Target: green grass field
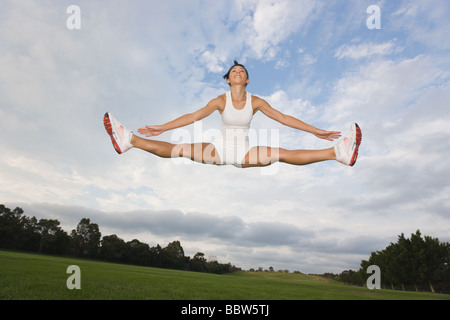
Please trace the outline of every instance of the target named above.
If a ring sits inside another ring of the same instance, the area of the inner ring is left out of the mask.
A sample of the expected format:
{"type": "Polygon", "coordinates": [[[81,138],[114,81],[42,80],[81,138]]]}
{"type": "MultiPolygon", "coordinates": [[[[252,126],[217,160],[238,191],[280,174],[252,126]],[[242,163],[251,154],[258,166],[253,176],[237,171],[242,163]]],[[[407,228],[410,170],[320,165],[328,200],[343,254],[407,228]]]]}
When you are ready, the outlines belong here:
{"type": "Polygon", "coordinates": [[[382,290],[370,290],[366,288],[350,286],[318,277],[300,274],[257,272],[242,272],[225,275],[218,275],[134,266],[72,258],[57,257],[35,254],[0,251],[0,300],[11,299],[17,300],[26,299],[46,299],[53,300],[88,299],[103,300],[107,299],[194,300],[333,300],[341,299],[350,300],[426,300],[450,300],[450,295],[382,290]],[[71,275],[66,272],[69,265],[78,265],[81,271],[81,290],[68,290],[66,282],[71,275]]]}

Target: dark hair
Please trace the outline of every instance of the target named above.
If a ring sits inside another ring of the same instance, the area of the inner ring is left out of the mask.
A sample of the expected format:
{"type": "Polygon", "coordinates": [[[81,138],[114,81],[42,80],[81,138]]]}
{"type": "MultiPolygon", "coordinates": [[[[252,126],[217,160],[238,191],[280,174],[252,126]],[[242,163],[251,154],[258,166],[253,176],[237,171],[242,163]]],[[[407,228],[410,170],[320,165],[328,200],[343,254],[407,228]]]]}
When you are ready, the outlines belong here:
{"type": "Polygon", "coordinates": [[[231,71],[234,67],[238,66],[242,67],[245,71],[247,75],[248,80],[249,78],[249,74],[247,70],[244,65],[240,64],[235,60],[234,59],[234,64],[223,77],[225,80],[229,79],[229,76],[231,71]]]}

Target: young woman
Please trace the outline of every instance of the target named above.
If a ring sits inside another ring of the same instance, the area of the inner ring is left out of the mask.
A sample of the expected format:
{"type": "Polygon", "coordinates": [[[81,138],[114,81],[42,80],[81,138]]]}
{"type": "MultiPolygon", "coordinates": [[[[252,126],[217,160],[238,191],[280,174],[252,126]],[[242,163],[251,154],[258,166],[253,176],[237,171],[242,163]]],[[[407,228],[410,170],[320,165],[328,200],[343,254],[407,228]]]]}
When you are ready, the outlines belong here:
{"type": "Polygon", "coordinates": [[[175,144],[147,139],[136,136],[117,121],[109,112],[104,115],[104,125],[111,138],[115,150],[120,154],[125,152],[134,147],[165,158],[185,157],[197,162],[219,165],[233,165],[241,168],[266,166],[278,161],[294,165],[304,165],[327,160],[336,160],[346,165],[353,166],[356,162],[362,135],[360,128],[357,124],[353,123],[347,136],[334,146],[330,148],[319,150],[290,150],[265,146],[249,147],[248,133],[253,115],[259,111],[274,120],[284,125],[313,134],[319,138],[332,141],[340,137],[340,132],[321,130],[291,116],[284,114],[273,108],[264,100],[247,92],[246,87],[250,81],[248,72],[244,66],[235,61],[233,65],[224,77],[230,87],[230,91],[213,99],[204,107],[192,113],[186,114],[174,120],[162,125],[156,125],[141,127],[137,132],[146,137],[157,136],[166,131],[186,126],[203,119],[218,110],[222,118],[222,127],[220,139],[213,143],[175,144]]]}

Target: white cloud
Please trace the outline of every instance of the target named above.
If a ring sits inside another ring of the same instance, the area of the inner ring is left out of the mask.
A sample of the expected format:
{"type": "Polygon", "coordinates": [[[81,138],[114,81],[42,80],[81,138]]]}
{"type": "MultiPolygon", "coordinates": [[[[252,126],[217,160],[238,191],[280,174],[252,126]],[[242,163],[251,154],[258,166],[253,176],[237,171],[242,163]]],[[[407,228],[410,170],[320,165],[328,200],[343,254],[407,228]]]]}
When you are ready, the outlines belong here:
{"type": "Polygon", "coordinates": [[[224,71],[224,67],[220,66],[219,59],[215,56],[213,52],[212,52],[208,50],[201,55],[201,62],[204,62],[205,65],[208,70],[215,73],[224,71]]]}
{"type": "Polygon", "coordinates": [[[303,1],[293,1],[287,0],[275,2],[268,0],[258,2],[254,12],[252,24],[254,32],[254,36],[249,39],[251,47],[255,53],[257,58],[262,58],[273,59],[278,52],[278,45],[290,35],[300,29],[311,17],[316,7],[316,2],[307,0],[303,1]]]}
{"type": "Polygon", "coordinates": [[[357,45],[344,45],[337,49],[335,56],[339,59],[347,58],[356,59],[366,58],[370,57],[374,55],[390,55],[396,50],[394,41],[390,41],[385,43],[364,43],[357,45]]]}
{"type": "Polygon", "coordinates": [[[412,41],[420,43],[426,46],[433,51],[449,50],[448,35],[450,31],[450,22],[446,17],[450,9],[450,3],[446,1],[426,1],[414,2],[403,0],[399,6],[399,9],[391,13],[388,18],[392,26],[395,31],[399,30],[406,31],[408,38],[412,41]]]}
{"type": "Polygon", "coordinates": [[[362,217],[371,218],[371,228],[376,232],[392,232],[402,226],[410,230],[404,232],[414,232],[414,228],[432,229],[431,225],[448,224],[448,204],[443,193],[448,187],[448,183],[444,177],[449,169],[447,162],[442,161],[449,156],[446,147],[450,138],[446,123],[450,122],[450,117],[445,110],[449,97],[449,86],[448,75],[440,66],[441,62],[425,54],[413,58],[396,61],[378,59],[347,74],[336,83],[334,95],[329,102],[336,107],[325,113],[325,118],[332,123],[342,123],[356,121],[361,125],[363,132],[363,141],[357,166],[353,172],[358,178],[358,190],[364,190],[363,194],[356,196],[345,196],[330,200],[329,205],[342,214],[357,212],[362,217]],[[390,226],[385,225],[385,221],[391,221],[390,226]]]}
{"type": "Polygon", "coordinates": [[[411,102],[438,83],[444,80],[447,73],[427,55],[422,55],[409,59],[401,60],[397,62],[392,60],[374,60],[367,64],[358,66],[358,70],[349,72],[336,82],[333,95],[328,104],[334,108],[327,108],[331,111],[325,113],[325,117],[334,123],[344,124],[343,120],[348,123],[362,119],[370,119],[369,124],[383,124],[394,121],[409,107],[411,102]]]}

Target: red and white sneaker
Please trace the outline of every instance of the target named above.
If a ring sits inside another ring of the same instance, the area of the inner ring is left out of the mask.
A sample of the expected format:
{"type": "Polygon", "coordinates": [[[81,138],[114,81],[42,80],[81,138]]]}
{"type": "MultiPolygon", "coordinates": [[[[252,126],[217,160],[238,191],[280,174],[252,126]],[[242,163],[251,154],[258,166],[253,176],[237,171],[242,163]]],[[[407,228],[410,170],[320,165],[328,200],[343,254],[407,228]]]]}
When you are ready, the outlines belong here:
{"type": "Polygon", "coordinates": [[[111,138],[113,146],[117,153],[121,154],[127,151],[133,147],[130,142],[132,136],[132,132],[119,123],[111,114],[112,113],[107,112],[104,116],[103,120],[105,128],[107,132],[111,138]]]}
{"type": "Polygon", "coordinates": [[[334,147],[336,155],[336,160],[341,163],[349,166],[353,166],[356,162],[358,154],[358,150],[361,143],[362,137],[362,133],[360,127],[354,122],[351,126],[350,130],[344,138],[338,143],[334,147]]]}

